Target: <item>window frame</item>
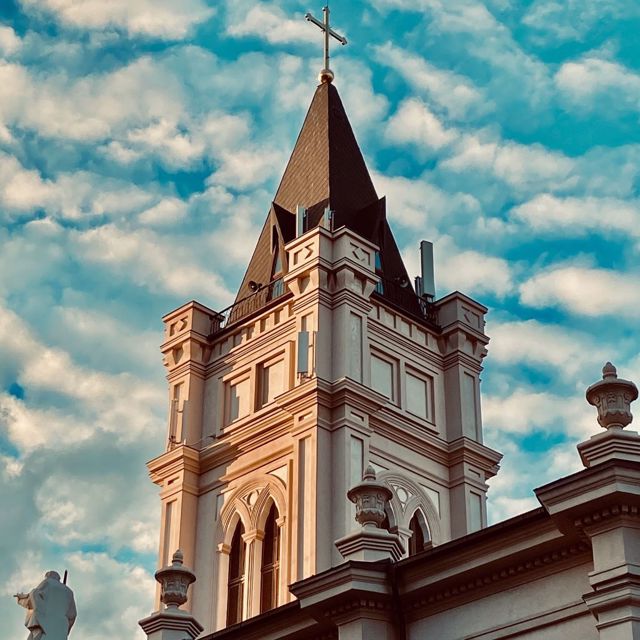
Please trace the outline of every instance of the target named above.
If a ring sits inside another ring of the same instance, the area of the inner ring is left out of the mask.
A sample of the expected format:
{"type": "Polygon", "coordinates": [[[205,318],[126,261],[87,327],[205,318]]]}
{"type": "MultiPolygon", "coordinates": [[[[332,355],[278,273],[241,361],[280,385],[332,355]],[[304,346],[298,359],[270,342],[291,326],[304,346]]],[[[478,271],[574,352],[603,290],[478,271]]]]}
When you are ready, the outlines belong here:
{"type": "Polygon", "coordinates": [[[244,597],[247,584],[247,556],[248,546],[244,538],[246,531],[242,520],[238,520],[235,526],[230,545],[227,581],[226,627],[241,622],[244,618],[244,597]],[[231,573],[233,566],[234,551],[239,553],[239,575],[231,577],[231,573]],[[237,589],[236,603],[234,615],[235,619],[231,620],[231,607],[232,603],[231,594],[231,589],[237,589]],[[234,547],[234,541],[239,542],[239,550],[234,547]],[[239,532],[237,541],[236,536],[239,532]]]}
{"type": "Polygon", "coordinates": [[[369,364],[370,368],[370,385],[373,390],[388,398],[390,402],[399,407],[400,394],[399,375],[399,360],[388,354],[372,347],[370,350],[369,364]],[[383,391],[381,391],[374,386],[374,358],[386,363],[390,365],[391,369],[391,396],[387,396],[383,391]]]}
{"type": "Polygon", "coordinates": [[[404,371],[404,410],[412,416],[424,421],[431,425],[435,425],[435,378],[424,371],[419,370],[408,364],[405,364],[404,371]],[[409,408],[408,379],[409,375],[425,383],[425,416],[416,413],[409,408]]]}
{"type": "Polygon", "coordinates": [[[255,403],[252,391],[252,373],[251,369],[247,369],[237,372],[233,372],[222,378],[223,388],[223,426],[226,427],[243,418],[251,414],[255,409],[255,403]],[[246,381],[248,382],[248,409],[247,413],[231,418],[231,388],[246,381]]]}
{"type": "Polygon", "coordinates": [[[288,368],[287,367],[287,355],[285,350],[283,349],[256,364],[256,400],[255,404],[256,410],[263,408],[274,402],[276,397],[290,389],[288,368]],[[283,379],[282,390],[270,399],[265,399],[264,395],[265,385],[265,374],[270,367],[276,365],[281,362],[283,366],[283,379]]]}

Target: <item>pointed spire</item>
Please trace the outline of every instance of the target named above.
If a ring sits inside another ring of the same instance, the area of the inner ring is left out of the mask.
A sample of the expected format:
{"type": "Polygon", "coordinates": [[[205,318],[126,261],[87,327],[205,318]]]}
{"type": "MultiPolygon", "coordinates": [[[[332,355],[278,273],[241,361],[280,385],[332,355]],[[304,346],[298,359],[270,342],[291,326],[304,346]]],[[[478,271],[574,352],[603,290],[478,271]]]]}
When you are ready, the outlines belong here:
{"type": "Polygon", "coordinates": [[[278,205],[291,212],[295,211],[297,205],[303,205],[309,210],[312,217],[328,206],[339,215],[351,213],[377,202],[378,198],[337,90],[332,84],[322,83],[317,88],[297,141],[274,200],[278,205]]]}
{"type": "MultiPolygon", "coordinates": [[[[376,259],[376,271],[383,280],[376,292],[393,304],[416,316],[425,317],[418,298],[412,288],[398,248],[386,218],[386,200],[378,197],[338,92],[334,85],[325,81],[317,87],[293,151],[277,191],[268,216],[239,290],[237,300],[241,300],[253,293],[257,282],[261,287],[273,281],[274,251],[280,250],[296,236],[295,212],[299,206],[306,210],[305,231],[320,225],[327,209],[331,211],[333,230],[345,226],[377,245],[380,249],[376,259]]],[[[282,255],[283,273],[287,273],[286,256],[282,255]]]]}

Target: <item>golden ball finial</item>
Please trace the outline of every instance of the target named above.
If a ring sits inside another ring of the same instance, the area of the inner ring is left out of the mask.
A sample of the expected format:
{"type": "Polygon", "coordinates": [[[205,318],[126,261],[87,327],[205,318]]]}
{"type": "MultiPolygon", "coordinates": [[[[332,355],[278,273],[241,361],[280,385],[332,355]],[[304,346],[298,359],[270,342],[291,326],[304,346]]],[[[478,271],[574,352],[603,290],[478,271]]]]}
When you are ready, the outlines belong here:
{"type": "Polygon", "coordinates": [[[330,69],[326,68],[323,68],[319,74],[318,78],[320,83],[331,83],[334,79],[334,74],[330,69]]]}

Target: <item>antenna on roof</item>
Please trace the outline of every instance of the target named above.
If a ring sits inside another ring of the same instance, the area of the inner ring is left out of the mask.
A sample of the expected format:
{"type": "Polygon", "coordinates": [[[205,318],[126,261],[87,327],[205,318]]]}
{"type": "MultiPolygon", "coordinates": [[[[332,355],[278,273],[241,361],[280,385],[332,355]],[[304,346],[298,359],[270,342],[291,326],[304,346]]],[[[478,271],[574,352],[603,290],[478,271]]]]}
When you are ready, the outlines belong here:
{"type": "Polygon", "coordinates": [[[421,295],[431,300],[435,299],[435,286],[433,250],[433,243],[428,241],[423,240],[420,244],[421,264],[421,295]]]}

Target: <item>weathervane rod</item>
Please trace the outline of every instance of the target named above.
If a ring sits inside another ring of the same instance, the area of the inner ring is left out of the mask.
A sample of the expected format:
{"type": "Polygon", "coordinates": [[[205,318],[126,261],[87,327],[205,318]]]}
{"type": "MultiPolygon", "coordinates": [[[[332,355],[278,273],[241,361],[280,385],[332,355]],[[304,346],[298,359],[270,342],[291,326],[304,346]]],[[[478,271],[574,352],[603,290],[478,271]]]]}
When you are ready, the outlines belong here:
{"type": "Polygon", "coordinates": [[[343,45],[347,45],[347,39],[336,32],[330,27],[330,11],[328,5],[322,8],[323,14],[323,22],[317,19],[309,13],[305,13],[305,19],[319,27],[323,31],[324,41],[324,66],[320,74],[320,81],[324,83],[333,81],[334,75],[329,66],[330,56],[330,36],[338,41],[343,45]]]}

